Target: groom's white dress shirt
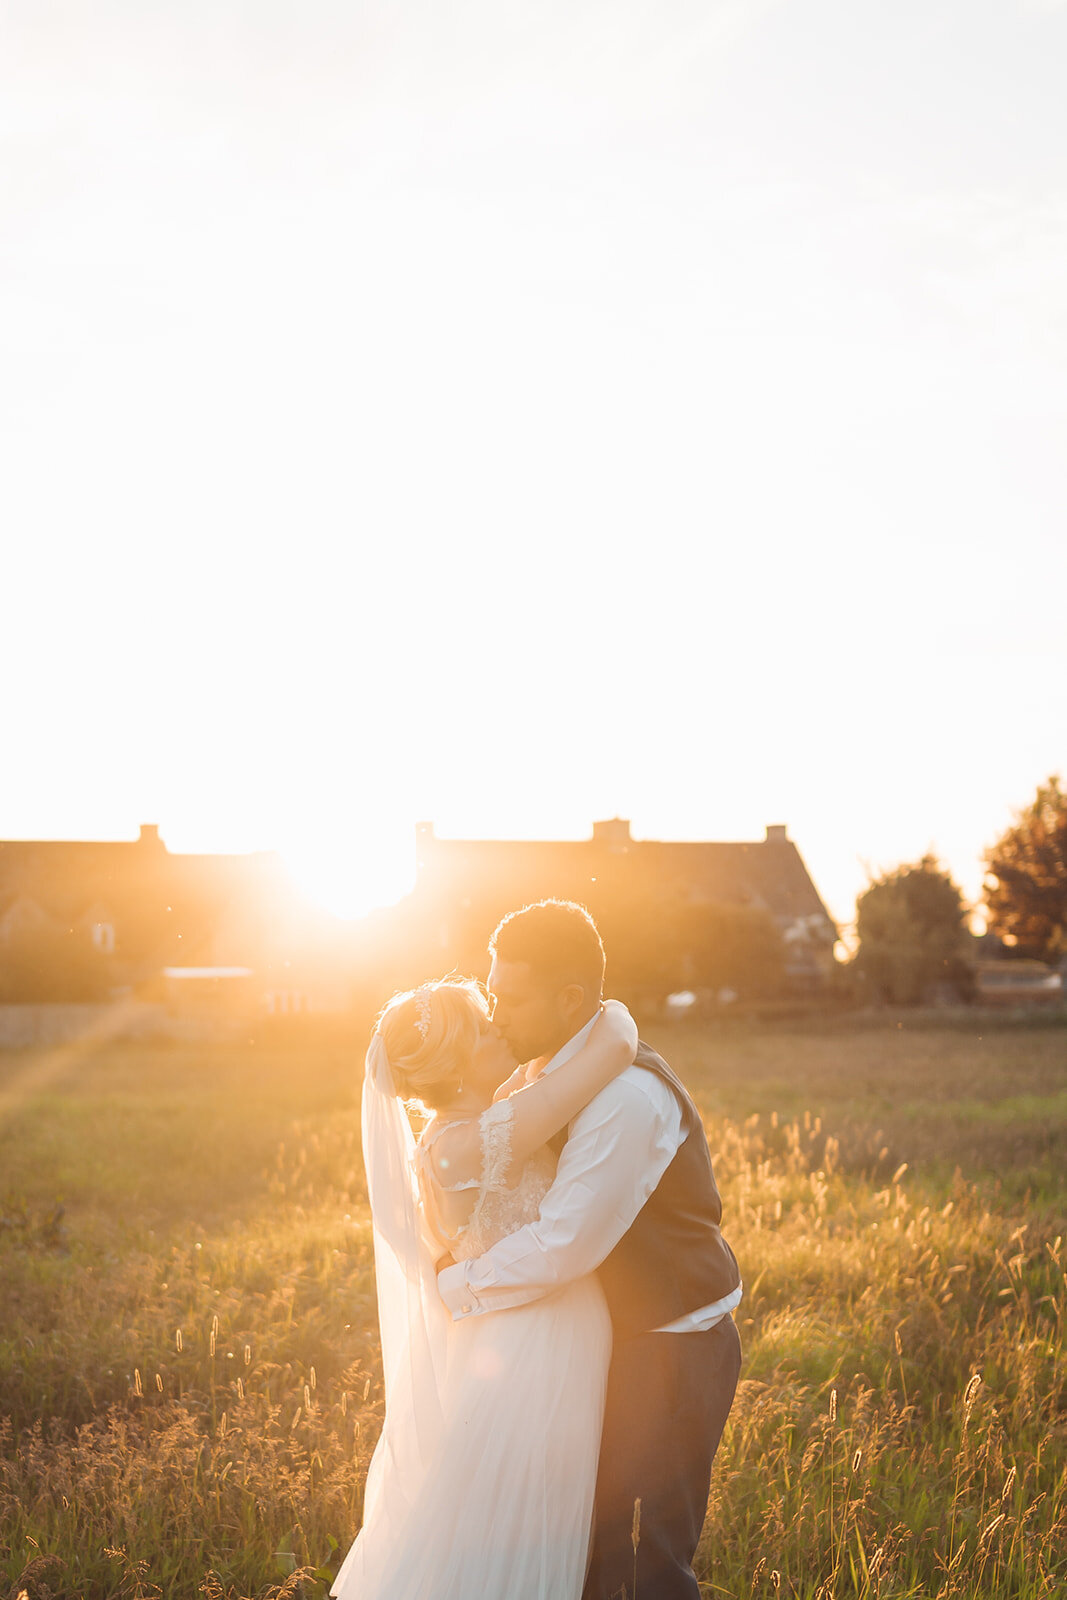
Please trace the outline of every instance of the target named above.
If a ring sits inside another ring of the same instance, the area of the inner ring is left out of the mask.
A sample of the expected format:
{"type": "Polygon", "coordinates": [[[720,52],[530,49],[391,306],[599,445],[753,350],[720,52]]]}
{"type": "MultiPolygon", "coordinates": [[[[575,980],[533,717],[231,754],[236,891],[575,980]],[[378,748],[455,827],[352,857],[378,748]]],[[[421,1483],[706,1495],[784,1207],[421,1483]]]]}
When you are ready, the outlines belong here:
{"type": "MultiPolygon", "coordinates": [[[[554,1181],[542,1203],[538,1219],[499,1241],[485,1255],[447,1267],[438,1277],[439,1290],[454,1320],[533,1302],[599,1267],[632,1224],[687,1136],[681,1105],[669,1086],[653,1072],[632,1065],[610,1082],[571,1122],[554,1181]]],[[[655,1331],[674,1332],[703,1331],[713,1326],[741,1303],[740,1284],[731,1294],[655,1331]]],[[[595,1016],[545,1064],[544,1072],[553,1070],[578,1053],[596,1022],[595,1016]]]]}

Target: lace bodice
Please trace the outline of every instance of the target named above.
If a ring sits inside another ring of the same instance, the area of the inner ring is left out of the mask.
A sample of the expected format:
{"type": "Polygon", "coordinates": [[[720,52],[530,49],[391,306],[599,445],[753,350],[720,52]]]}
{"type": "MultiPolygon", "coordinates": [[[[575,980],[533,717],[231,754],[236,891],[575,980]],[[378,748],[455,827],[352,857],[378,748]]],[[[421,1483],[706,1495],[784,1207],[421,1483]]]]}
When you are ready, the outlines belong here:
{"type": "Polygon", "coordinates": [[[448,1187],[451,1192],[467,1189],[476,1191],[470,1218],[456,1234],[448,1235],[436,1221],[437,1209],[432,1200],[432,1187],[436,1182],[429,1165],[429,1146],[447,1123],[427,1130],[417,1147],[420,1183],[430,1228],[457,1261],[479,1256],[499,1240],[537,1218],[540,1204],[553,1181],[556,1160],[546,1147],[538,1151],[524,1163],[515,1184],[505,1182],[511,1160],[511,1124],[514,1110],[507,1098],[491,1106],[477,1119],[480,1132],[482,1163],[480,1178],[448,1187]]]}

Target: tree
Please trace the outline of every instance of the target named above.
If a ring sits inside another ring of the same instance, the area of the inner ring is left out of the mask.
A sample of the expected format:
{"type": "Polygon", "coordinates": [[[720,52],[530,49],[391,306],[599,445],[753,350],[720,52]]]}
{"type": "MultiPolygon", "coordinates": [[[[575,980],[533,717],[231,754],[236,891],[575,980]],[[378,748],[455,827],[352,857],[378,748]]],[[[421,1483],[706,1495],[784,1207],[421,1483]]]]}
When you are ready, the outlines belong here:
{"type": "Polygon", "coordinates": [[[661,1004],[668,994],[685,984],[685,957],[680,941],[679,908],[675,897],[645,890],[630,894],[624,887],[598,883],[587,901],[601,933],[607,955],[606,992],[637,1008],[661,1004]]]}
{"type": "Polygon", "coordinates": [[[623,890],[613,894],[599,884],[589,900],[604,940],[607,953],[606,992],[638,1005],[661,1004],[671,992],[686,988],[734,991],[739,996],[753,998],[779,992],[783,979],[785,951],[783,937],[770,914],[762,908],[718,902],[689,902],[678,895],[647,888],[632,895],[623,890]]]}
{"type": "Polygon", "coordinates": [[[1055,775],[1039,788],[1031,805],[1017,814],[1015,822],[985,854],[984,860],[988,875],[984,888],[990,930],[1021,955],[1054,962],[1067,953],[1067,796],[1055,775]]]}
{"type": "Polygon", "coordinates": [[[771,915],[763,908],[723,903],[708,903],[687,907],[682,921],[682,941],[688,955],[690,982],[697,988],[734,991],[737,995],[752,998],[778,993],[782,988],[785,964],[785,945],[781,932],[771,915]]]}
{"type": "Polygon", "coordinates": [[[969,995],[971,975],[966,959],[965,907],[960,890],[931,854],[916,864],[904,865],[872,882],[857,900],[857,929],[859,944],[855,967],[860,977],[879,998],[891,1004],[910,1005],[920,1003],[940,982],[952,985],[961,996],[969,995]]]}

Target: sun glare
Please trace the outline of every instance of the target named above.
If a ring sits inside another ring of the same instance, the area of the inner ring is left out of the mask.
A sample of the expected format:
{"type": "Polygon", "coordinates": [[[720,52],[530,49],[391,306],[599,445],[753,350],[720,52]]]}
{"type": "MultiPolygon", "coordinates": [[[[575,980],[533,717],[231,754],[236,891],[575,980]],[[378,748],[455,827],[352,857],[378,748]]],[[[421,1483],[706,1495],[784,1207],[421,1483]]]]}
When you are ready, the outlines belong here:
{"type": "Polygon", "coordinates": [[[309,839],[283,847],[282,856],[296,887],[318,906],[338,917],[354,920],[379,907],[394,903],[411,890],[414,883],[413,852],[410,843],[404,848],[397,842],[375,839],[367,840],[360,850],[354,849],[350,840],[339,846],[327,838],[318,840],[309,839]]]}

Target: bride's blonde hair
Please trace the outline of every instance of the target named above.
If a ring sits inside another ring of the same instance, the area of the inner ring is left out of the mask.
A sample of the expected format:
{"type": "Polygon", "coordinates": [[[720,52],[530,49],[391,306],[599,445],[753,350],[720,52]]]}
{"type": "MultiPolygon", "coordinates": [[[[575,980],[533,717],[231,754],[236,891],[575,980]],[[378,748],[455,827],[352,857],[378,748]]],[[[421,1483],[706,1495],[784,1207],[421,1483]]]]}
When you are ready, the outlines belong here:
{"type": "Polygon", "coordinates": [[[488,1002],[482,989],[475,979],[446,978],[394,995],[380,1014],[376,1028],[383,1041],[398,1092],[404,1099],[416,1101],[434,1110],[456,1092],[489,1019],[488,1002]]]}

